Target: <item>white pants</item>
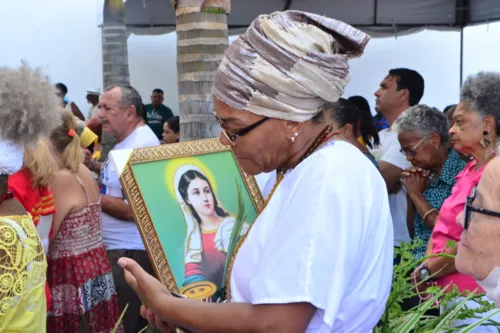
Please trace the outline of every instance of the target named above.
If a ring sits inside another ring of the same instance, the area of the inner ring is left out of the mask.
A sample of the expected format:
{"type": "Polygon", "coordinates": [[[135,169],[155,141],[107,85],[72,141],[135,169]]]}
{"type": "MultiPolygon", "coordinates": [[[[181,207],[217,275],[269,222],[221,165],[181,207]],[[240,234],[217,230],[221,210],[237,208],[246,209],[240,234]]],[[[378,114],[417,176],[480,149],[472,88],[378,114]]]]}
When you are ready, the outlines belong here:
{"type": "MultiPolygon", "coordinates": [[[[472,318],[462,320],[455,320],[451,322],[450,327],[467,326],[472,324],[476,322],[481,319],[472,318]]],[[[490,326],[479,326],[474,329],[470,332],[493,332],[497,333],[498,331],[496,327],[490,326]]],[[[474,301],[467,301],[464,305],[471,309],[475,309],[481,307],[478,303],[474,301]]],[[[464,297],[460,297],[455,300],[451,301],[444,309],[444,310],[448,309],[454,305],[459,303],[463,301],[464,297]]],[[[483,317],[487,317],[494,312],[500,309],[494,309],[482,314],[477,314],[483,317]]],[[[495,321],[500,322],[500,313],[490,318],[490,319],[495,321]]],[[[487,297],[483,295],[482,300],[488,301],[487,297]]]]}

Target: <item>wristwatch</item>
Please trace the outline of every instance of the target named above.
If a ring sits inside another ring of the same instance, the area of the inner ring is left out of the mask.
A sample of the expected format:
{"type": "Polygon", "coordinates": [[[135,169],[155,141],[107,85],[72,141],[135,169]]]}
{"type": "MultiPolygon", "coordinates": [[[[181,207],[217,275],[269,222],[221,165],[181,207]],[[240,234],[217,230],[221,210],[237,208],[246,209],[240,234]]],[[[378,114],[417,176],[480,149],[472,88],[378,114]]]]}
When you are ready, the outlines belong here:
{"type": "Polygon", "coordinates": [[[431,275],[432,275],[428,267],[428,266],[427,262],[420,267],[418,274],[419,272],[419,277],[421,281],[425,281],[429,280],[432,281],[431,275]]]}

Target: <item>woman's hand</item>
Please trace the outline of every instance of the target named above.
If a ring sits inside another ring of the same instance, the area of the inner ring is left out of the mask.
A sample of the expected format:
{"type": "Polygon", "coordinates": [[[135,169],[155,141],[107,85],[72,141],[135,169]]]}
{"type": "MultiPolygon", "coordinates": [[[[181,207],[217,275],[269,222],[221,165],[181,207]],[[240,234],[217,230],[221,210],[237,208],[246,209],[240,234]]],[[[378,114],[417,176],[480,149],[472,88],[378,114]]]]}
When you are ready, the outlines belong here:
{"type": "MultiPolygon", "coordinates": [[[[423,293],[430,287],[433,286],[428,282],[423,282],[420,278],[420,267],[422,266],[418,266],[412,273],[411,275],[416,291],[420,293],[423,293]]],[[[423,294],[422,294],[421,297],[425,297],[427,295],[423,294]]]]}
{"type": "Polygon", "coordinates": [[[142,317],[146,319],[152,327],[158,330],[162,333],[172,333],[176,332],[176,327],[165,322],[155,315],[153,311],[151,311],[148,307],[143,305],[141,308],[140,312],[142,317]]]}
{"type": "Polygon", "coordinates": [[[403,172],[402,177],[404,183],[407,189],[409,195],[418,195],[423,194],[427,187],[429,175],[429,171],[423,170],[419,168],[409,168],[403,172]]]}
{"type": "Polygon", "coordinates": [[[142,267],[133,260],[128,258],[119,258],[118,264],[125,270],[125,278],[130,287],[135,291],[143,303],[144,310],[141,307],[141,314],[153,325],[168,332],[174,332],[175,330],[174,325],[169,325],[161,320],[160,311],[164,311],[169,298],[173,297],[162,283],[142,269],[142,267]]]}

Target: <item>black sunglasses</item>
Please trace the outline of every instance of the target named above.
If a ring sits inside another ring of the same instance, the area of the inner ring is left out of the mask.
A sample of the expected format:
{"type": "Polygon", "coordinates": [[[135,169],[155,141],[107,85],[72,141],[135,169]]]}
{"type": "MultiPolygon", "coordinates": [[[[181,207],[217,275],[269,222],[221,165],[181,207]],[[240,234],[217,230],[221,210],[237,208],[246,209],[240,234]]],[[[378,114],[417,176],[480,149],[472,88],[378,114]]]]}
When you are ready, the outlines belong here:
{"type": "Polygon", "coordinates": [[[232,145],[235,145],[235,140],[236,142],[237,138],[243,136],[247,134],[259,126],[266,121],[270,119],[271,118],[266,117],[244,128],[237,131],[234,134],[230,133],[224,128],[223,123],[219,117],[214,112],[214,116],[215,116],[217,122],[226,138],[230,141],[232,145]]]}
{"type": "Polygon", "coordinates": [[[467,199],[464,212],[464,229],[466,230],[468,229],[471,218],[472,212],[475,212],[481,214],[500,218],[500,212],[497,212],[477,207],[473,206],[472,204],[476,197],[477,191],[477,184],[472,190],[470,196],[467,197],[467,199]]]}

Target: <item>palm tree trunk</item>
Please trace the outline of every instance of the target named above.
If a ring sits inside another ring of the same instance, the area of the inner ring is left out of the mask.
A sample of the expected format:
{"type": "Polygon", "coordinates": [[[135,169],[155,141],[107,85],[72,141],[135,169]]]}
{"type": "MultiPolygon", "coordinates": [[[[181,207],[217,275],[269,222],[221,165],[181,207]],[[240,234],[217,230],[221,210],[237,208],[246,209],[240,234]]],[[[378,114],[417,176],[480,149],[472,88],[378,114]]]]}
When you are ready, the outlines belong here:
{"type": "Polygon", "coordinates": [[[230,0],[179,0],[176,7],[177,55],[179,105],[181,141],[187,141],[215,137],[219,135],[220,131],[213,115],[213,99],[212,90],[214,78],[228,44],[227,14],[229,10],[230,0]]]}
{"type": "MultiPolygon", "coordinates": [[[[128,50],[127,45],[127,33],[125,19],[125,6],[123,0],[105,0],[103,15],[102,44],[103,60],[103,82],[104,88],[113,84],[129,84],[128,50]]],[[[102,137],[102,145],[101,160],[104,161],[106,159],[109,152],[115,145],[115,139],[103,132],[102,137]]]]}

